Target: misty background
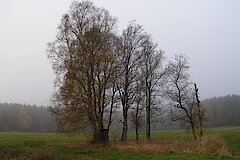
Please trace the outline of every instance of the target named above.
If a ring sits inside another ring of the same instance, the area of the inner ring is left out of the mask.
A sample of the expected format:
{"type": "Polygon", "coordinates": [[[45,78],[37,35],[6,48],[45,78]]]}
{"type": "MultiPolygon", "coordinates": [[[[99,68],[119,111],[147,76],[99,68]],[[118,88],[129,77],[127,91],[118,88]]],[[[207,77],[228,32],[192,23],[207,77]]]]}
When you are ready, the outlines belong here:
{"type": "MultiPolygon", "coordinates": [[[[46,133],[63,132],[57,128],[57,124],[53,115],[49,112],[49,108],[41,106],[31,105],[25,105],[13,103],[0,103],[0,132],[27,132],[46,133]]],[[[221,97],[215,97],[202,101],[203,106],[206,108],[207,114],[207,120],[204,124],[205,127],[236,126],[240,126],[240,121],[239,117],[240,113],[240,95],[229,95],[221,97]]],[[[162,115],[159,117],[153,117],[151,125],[151,130],[155,131],[183,129],[187,126],[183,127],[181,122],[172,122],[171,118],[167,115],[162,115]]],[[[119,111],[114,114],[114,118],[111,127],[111,133],[120,133],[122,129],[121,115],[123,114],[119,111]]],[[[129,131],[134,133],[134,125],[130,119],[129,122],[129,131]]],[[[145,127],[141,126],[138,130],[144,132],[145,127]]],[[[80,132],[84,133],[84,129],[80,132]]]]}
{"type": "MultiPolygon", "coordinates": [[[[198,84],[200,91],[201,99],[216,96],[221,96],[229,94],[240,94],[240,74],[239,70],[240,66],[240,29],[240,1],[236,0],[183,0],[185,1],[174,0],[170,1],[166,0],[133,0],[129,1],[125,0],[93,0],[94,4],[99,7],[103,7],[110,11],[111,15],[118,17],[119,31],[126,27],[129,21],[135,19],[137,23],[142,25],[145,30],[152,35],[153,38],[165,52],[165,56],[170,60],[174,54],[185,54],[189,57],[191,66],[191,75],[194,81],[198,84]]],[[[0,2],[0,102],[11,102],[42,105],[50,105],[50,100],[53,89],[54,74],[46,55],[46,44],[55,38],[57,26],[60,22],[62,15],[68,11],[72,0],[53,0],[49,1],[45,0],[40,1],[28,0],[19,1],[15,0],[10,1],[2,0],[0,2]]]]}

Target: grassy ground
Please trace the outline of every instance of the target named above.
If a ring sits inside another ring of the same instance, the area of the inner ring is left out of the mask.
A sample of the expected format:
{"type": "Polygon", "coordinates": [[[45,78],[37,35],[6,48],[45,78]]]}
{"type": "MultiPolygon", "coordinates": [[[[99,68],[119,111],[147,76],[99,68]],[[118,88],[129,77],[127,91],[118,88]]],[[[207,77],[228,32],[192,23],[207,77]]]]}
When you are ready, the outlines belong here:
{"type": "MultiPolygon", "coordinates": [[[[204,155],[194,154],[180,154],[172,152],[168,153],[160,153],[140,152],[136,152],[128,150],[120,150],[115,147],[109,146],[92,145],[88,144],[86,140],[90,138],[86,135],[72,135],[50,134],[24,133],[0,133],[0,159],[23,160],[31,159],[38,160],[42,159],[43,160],[86,160],[97,159],[120,160],[128,160],[134,159],[145,160],[158,160],[165,159],[172,160],[176,159],[183,160],[196,160],[200,159],[205,160],[216,160],[214,159],[229,160],[236,159],[240,160],[240,127],[224,127],[220,128],[215,128],[207,130],[206,134],[210,136],[218,136],[224,140],[227,144],[229,149],[233,153],[234,157],[217,157],[204,155]]],[[[152,132],[152,139],[177,140],[188,140],[192,138],[190,133],[183,131],[171,131],[167,132],[152,132]]],[[[116,134],[112,134],[111,137],[112,141],[118,141],[121,135],[116,134]]],[[[134,134],[130,132],[129,137],[130,140],[134,140],[134,134]]],[[[139,135],[141,139],[144,139],[145,135],[143,133],[139,135]]]]}

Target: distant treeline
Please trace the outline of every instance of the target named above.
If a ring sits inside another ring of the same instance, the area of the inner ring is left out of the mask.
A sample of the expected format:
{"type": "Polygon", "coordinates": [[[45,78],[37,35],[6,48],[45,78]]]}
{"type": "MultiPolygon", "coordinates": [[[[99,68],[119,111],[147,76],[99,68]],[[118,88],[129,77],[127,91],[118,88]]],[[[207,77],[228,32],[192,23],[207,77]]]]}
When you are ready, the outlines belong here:
{"type": "Polygon", "coordinates": [[[207,110],[208,117],[208,121],[207,126],[211,127],[216,126],[235,126],[240,125],[240,96],[238,95],[226,95],[228,96],[220,97],[216,97],[204,100],[202,103],[206,108],[207,110]]]}
{"type": "Polygon", "coordinates": [[[27,105],[11,103],[10,104],[6,103],[0,103],[0,131],[3,132],[56,132],[56,124],[54,119],[49,111],[47,107],[31,105],[27,105]]]}
{"type": "MultiPolygon", "coordinates": [[[[0,103],[0,131],[3,132],[56,132],[56,124],[54,118],[47,107],[31,105],[27,105],[11,103],[10,104],[6,103],[0,103]]],[[[208,116],[207,127],[230,126],[240,126],[240,95],[226,95],[228,96],[210,98],[202,101],[202,104],[206,107],[208,116]]],[[[171,129],[179,129],[179,125],[175,123],[170,122],[170,118],[165,120],[163,116],[160,121],[156,119],[156,122],[152,123],[152,130],[156,131],[160,130],[171,129]]],[[[115,122],[111,125],[113,125],[112,131],[117,132],[121,131],[121,125],[120,119],[116,118],[115,122]]],[[[129,128],[131,132],[131,123],[129,128]]],[[[119,117],[121,115],[113,115],[119,117]]]]}

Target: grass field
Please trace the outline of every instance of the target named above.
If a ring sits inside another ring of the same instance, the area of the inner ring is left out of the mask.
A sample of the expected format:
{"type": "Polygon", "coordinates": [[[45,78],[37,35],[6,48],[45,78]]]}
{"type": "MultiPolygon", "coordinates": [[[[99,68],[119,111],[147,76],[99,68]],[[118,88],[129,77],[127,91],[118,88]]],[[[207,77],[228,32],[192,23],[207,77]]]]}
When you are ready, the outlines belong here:
{"type": "MultiPolygon", "coordinates": [[[[229,149],[233,156],[224,156],[218,157],[205,155],[195,154],[184,154],[172,152],[167,153],[147,152],[137,152],[129,150],[121,150],[111,145],[104,147],[100,145],[92,145],[88,144],[89,137],[86,135],[67,135],[44,133],[0,133],[0,160],[25,160],[29,159],[34,160],[88,160],[97,159],[120,160],[131,160],[135,159],[144,160],[156,160],[161,159],[174,160],[196,160],[200,159],[205,160],[213,160],[217,159],[226,160],[240,160],[240,127],[223,127],[217,128],[208,129],[206,133],[209,137],[214,137],[218,136],[226,142],[229,149]]],[[[159,140],[181,140],[188,141],[192,139],[191,134],[186,131],[167,131],[162,132],[153,132],[152,135],[153,142],[159,140]]],[[[120,134],[111,134],[111,140],[117,143],[120,137],[120,134]]],[[[129,137],[130,140],[134,140],[134,134],[130,132],[129,137]]],[[[140,139],[144,139],[145,135],[140,133],[140,139]]]]}

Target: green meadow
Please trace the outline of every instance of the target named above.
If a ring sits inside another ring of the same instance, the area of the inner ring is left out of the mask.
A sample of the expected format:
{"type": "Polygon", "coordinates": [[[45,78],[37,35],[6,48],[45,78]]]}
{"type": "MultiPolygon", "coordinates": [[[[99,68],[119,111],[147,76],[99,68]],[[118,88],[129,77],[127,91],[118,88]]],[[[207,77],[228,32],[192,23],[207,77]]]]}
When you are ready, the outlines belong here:
{"type": "MultiPolygon", "coordinates": [[[[96,159],[119,160],[131,160],[135,159],[144,160],[173,160],[196,160],[200,159],[205,160],[213,160],[217,159],[226,160],[240,160],[240,127],[221,127],[219,128],[211,128],[206,131],[206,135],[209,137],[218,137],[225,141],[229,150],[232,154],[232,156],[214,156],[195,154],[187,154],[170,152],[168,153],[143,152],[139,152],[128,150],[120,150],[114,146],[108,145],[104,146],[100,145],[94,145],[89,143],[90,136],[88,135],[81,134],[77,135],[56,134],[50,133],[0,133],[0,160],[28,160],[26,159],[34,160],[89,160],[96,159]]],[[[191,133],[184,131],[164,131],[162,132],[152,132],[152,140],[192,140],[191,133]]],[[[119,143],[120,134],[110,134],[111,143],[119,143]]],[[[129,140],[133,142],[135,137],[134,133],[129,133],[129,140]]],[[[144,140],[145,135],[142,132],[140,135],[140,140],[144,140]]],[[[151,140],[149,143],[151,144],[151,140]]]]}

